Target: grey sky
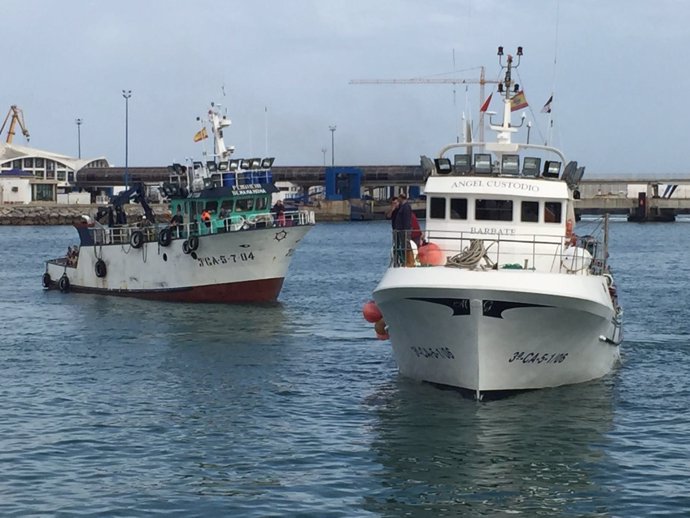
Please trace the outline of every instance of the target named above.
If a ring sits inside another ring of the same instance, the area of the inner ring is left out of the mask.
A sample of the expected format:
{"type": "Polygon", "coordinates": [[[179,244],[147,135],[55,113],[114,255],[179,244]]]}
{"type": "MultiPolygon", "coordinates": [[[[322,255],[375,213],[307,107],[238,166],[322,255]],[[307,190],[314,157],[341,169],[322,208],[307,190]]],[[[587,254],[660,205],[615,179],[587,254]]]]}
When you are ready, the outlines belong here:
{"type": "MultiPolygon", "coordinates": [[[[476,121],[479,104],[479,86],[457,87],[455,97],[452,85],[349,85],[349,79],[429,77],[453,71],[453,50],[458,77],[477,78],[482,64],[489,79],[498,76],[497,45],[512,53],[519,44],[525,49],[518,76],[530,104],[527,114],[534,122],[530,141],[545,139],[548,117],[539,111],[554,90],[554,142],[592,174],[687,173],[690,167],[678,157],[688,149],[687,110],[677,101],[690,87],[690,74],[685,57],[690,41],[690,3],[682,0],[454,0],[254,0],[250,1],[96,0],[2,0],[0,11],[3,22],[3,82],[0,94],[2,117],[12,103],[22,107],[34,147],[77,156],[77,130],[74,120],[82,117],[82,157],[106,156],[114,165],[124,165],[124,102],[121,89],[133,90],[129,106],[129,165],[164,165],[190,157],[200,158],[204,146],[191,140],[212,100],[225,106],[233,122],[225,139],[237,148],[236,156],[264,156],[268,128],[268,154],[277,157],[276,165],[322,165],[322,147],[328,148],[327,163],[331,158],[329,125],[335,124],[335,159],[337,165],[418,164],[420,154],[434,155],[442,145],[455,140],[467,96],[476,121]]],[[[500,109],[495,95],[491,109],[500,109]]],[[[19,134],[14,143],[25,143],[19,134]]]]}

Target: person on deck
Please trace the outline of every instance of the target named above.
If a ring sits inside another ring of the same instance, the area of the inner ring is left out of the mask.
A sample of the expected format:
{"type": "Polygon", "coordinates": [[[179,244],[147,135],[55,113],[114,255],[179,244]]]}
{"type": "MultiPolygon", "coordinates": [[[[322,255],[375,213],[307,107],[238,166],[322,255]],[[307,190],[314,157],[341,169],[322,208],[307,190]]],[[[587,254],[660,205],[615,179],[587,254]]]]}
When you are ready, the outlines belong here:
{"type": "Polygon", "coordinates": [[[175,215],[171,219],[171,227],[179,237],[184,221],[180,206],[178,205],[175,215]]]}
{"type": "Polygon", "coordinates": [[[398,197],[399,202],[399,206],[393,222],[393,226],[395,239],[395,261],[397,266],[405,266],[407,253],[410,247],[409,243],[412,226],[412,210],[409,204],[405,193],[401,192],[398,197]]]}
{"type": "Polygon", "coordinates": [[[278,199],[271,210],[275,215],[275,219],[278,226],[285,226],[285,209],[284,204],[282,199],[278,199]]]}
{"type": "Polygon", "coordinates": [[[205,208],[201,215],[202,222],[206,225],[206,227],[210,228],[211,222],[211,214],[209,210],[205,208]]]}

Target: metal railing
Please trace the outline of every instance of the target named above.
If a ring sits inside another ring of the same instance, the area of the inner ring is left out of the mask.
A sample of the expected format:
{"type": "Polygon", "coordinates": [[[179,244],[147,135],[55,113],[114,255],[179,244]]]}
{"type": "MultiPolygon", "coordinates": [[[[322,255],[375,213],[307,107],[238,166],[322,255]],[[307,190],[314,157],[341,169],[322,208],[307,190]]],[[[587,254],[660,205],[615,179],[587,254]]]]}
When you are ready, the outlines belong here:
{"type": "Polygon", "coordinates": [[[456,267],[475,270],[509,269],[577,274],[601,274],[607,271],[606,255],[602,241],[590,235],[565,237],[554,235],[505,235],[478,236],[477,233],[444,230],[426,231],[417,242],[411,239],[411,231],[393,230],[390,266],[395,267],[414,267],[437,266],[456,267]],[[428,244],[432,244],[430,248],[423,248],[428,244]]]}
{"type": "Polygon", "coordinates": [[[226,218],[217,218],[210,221],[208,225],[195,222],[178,225],[167,223],[130,225],[109,227],[97,226],[88,229],[93,245],[129,244],[133,243],[135,233],[140,233],[142,242],[154,242],[162,240],[162,230],[170,229],[170,239],[186,238],[193,235],[208,235],[231,232],[256,230],[265,228],[301,226],[315,224],[315,219],[313,211],[298,210],[300,211],[286,211],[282,217],[277,217],[272,213],[257,214],[246,216],[235,214],[231,215],[226,218]]]}

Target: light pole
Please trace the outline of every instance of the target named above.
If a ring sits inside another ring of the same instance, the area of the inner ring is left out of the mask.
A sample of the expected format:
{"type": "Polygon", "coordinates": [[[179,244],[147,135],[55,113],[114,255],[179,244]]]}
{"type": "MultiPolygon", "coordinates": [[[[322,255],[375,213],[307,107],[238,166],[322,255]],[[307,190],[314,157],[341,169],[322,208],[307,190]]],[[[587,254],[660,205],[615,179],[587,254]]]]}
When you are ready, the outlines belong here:
{"type": "Polygon", "coordinates": [[[78,157],[80,160],[81,156],[81,146],[80,131],[80,127],[83,122],[82,118],[77,118],[75,121],[76,124],[78,129],[78,157]]]}
{"type": "Polygon", "coordinates": [[[332,167],[334,167],[334,133],[336,129],[336,126],[334,125],[328,127],[331,132],[332,134],[332,145],[331,149],[332,153],[332,167]]]}
{"type": "Polygon", "coordinates": [[[125,128],[125,188],[128,189],[129,176],[128,169],[128,101],[132,94],[132,90],[122,90],[122,95],[125,100],[126,109],[125,128]]]}
{"type": "Polygon", "coordinates": [[[326,165],[326,156],[327,148],[322,146],[321,151],[323,155],[323,162],[324,168],[326,165]]]}

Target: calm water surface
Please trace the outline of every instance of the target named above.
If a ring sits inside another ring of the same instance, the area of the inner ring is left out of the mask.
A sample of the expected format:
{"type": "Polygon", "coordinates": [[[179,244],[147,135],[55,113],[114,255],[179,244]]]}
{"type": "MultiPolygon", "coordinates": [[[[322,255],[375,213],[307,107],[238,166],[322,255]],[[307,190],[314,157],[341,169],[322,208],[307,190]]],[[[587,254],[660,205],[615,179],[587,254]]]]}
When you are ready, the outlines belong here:
{"type": "Polygon", "coordinates": [[[61,255],[77,238],[72,227],[0,227],[1,338],[0,343],[0,515],[209,516],[564,516],[690,516],[690,313],[687,293],[690,288],[690,220],[671,224],[612,223],[611,255],[625,312],[623,363],[611,376],[593,383],[534,392],[480,404],[456,394],[406,380],[398,376],[388,342],[379,342],[360,312],[388,263],[388,223],[320,224],[306,237],[296,253],[279,304],[266,306],[187,305],[42,291],[40,283],[44,259],[61,255]]]}

